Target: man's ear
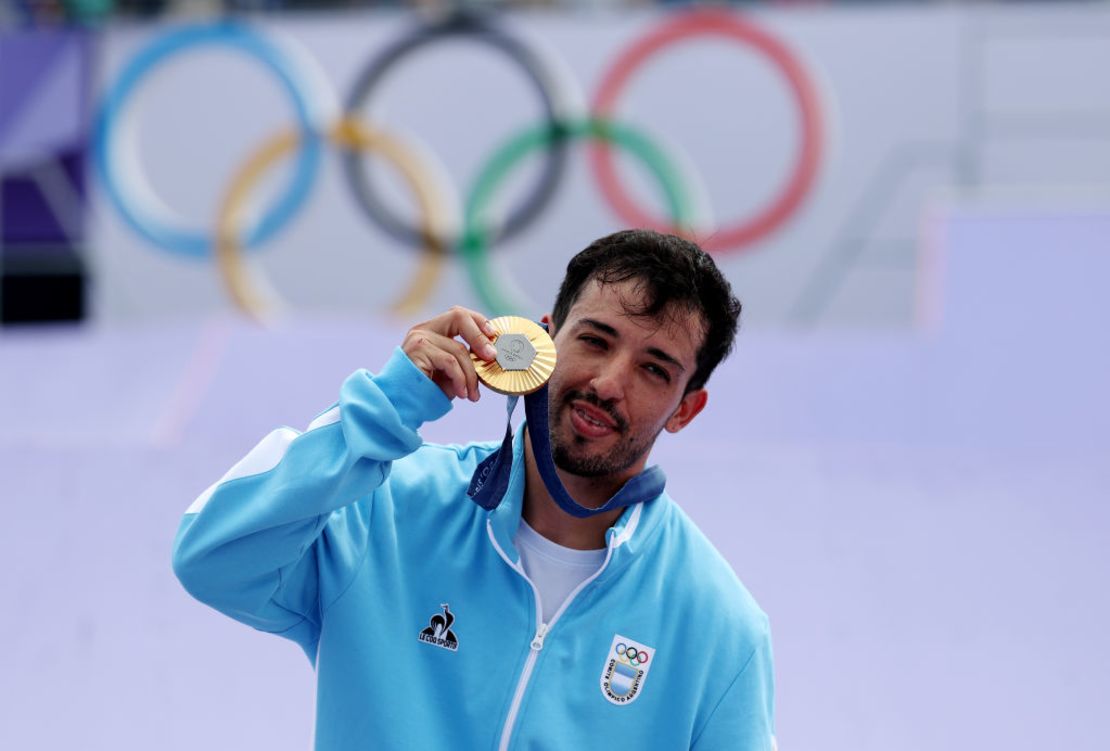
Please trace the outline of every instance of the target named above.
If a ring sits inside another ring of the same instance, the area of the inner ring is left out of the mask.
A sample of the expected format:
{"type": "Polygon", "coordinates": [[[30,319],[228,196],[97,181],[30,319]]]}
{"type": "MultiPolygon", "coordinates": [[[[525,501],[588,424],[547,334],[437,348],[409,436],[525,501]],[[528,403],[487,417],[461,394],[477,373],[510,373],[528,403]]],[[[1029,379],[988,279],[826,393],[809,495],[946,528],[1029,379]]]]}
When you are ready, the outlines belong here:
{"type": "Polygon", "coordinates": [[[690,392],[684,395],[677,408],[665,425],[665,429],[671,433],[676,433],[687,425],[703,410],[707,403],[708,393],[706,389],[702,388],[690,392]]]}
{"type": "Polygon", "coordinates": [[[540,322],[546,325],[550,336],[554,337],[555,333],[554,326],[550,313],[546,313],[541,317],[540,322]]]}

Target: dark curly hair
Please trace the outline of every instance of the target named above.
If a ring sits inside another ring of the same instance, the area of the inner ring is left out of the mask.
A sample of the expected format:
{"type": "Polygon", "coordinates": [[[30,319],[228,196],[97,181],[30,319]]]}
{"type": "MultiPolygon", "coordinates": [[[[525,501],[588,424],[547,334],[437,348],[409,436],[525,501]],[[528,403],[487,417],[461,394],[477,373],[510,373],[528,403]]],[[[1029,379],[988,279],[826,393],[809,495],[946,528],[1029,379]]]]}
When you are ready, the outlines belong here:
{"type": "Polygon", "coordinates": [[[715,368],[733,348],[742,305],[711,257],[696,244],[680,237],[643,229],[629,229],[599,238],[571,259],[557,295],[552,315],[556,328],[561,327],[585,285],[592,279],[606,285],[634,280],[643,292],[642,302],[626,312],[633,316],[654,318],[659,321],[678,312],[697,312],[703,321],[703,339],[697,353],[697,365],[687,384],[686,393],[702,388],[715,368]]]}

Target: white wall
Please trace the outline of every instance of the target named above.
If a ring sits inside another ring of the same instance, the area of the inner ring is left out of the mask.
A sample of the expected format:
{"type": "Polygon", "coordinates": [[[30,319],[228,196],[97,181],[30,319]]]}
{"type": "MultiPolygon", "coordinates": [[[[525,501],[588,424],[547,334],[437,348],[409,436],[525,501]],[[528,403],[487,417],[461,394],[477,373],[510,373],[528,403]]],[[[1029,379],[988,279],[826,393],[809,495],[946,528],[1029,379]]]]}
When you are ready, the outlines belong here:
{"type": "MultiPolygon", "coordinates": [[[[908,328],[918,316],[920,234],[933,200],[1002,189],[1032,192],[1039,202],[1074,202],[1107,195],[1110,151],[1105,125],[1110,101],[1093,82],[1110,64],[1110,10],[1096,5],[1045,7],[847,7],[765,10],[739,16],[788,48],[820,92],[823,147],[816,180],[802,205],[776,231],[751,245],[717,254],[748,307],[751,327],[908,328]]],[[[621,118],[661,141],[699,187],[707,234],[750,217],[778,192],[796,155],[801,129],[783,74],[751,46],[703,37],[665,49],[642,68],[620,101],[621,118]]],[[[291,109],[275,78],[244,56],[211,49],[185,53],[152,73],[130,101],[134,150],[154,193],[189,227],[210,231],[232,175],[261,141],[291,122],[291,109]]],[[[386,78],[369,119],[409,142],[419,142],[446,175],[441,186],[458,210],[482,164],[502,138],[536,122],[541,110],[518,71],[479,45],[453,40],[416,54],[386,78]]],[[[295,310],[382,312],[414,272],[417,255],[387,236],[358,210],[331,153],[295,222],[258,251],[257,262],[295,310]]],[[[136,237],[98,189],[93,212],[97,317],[106,322],[227,311],[229,304],[211,263],[184,261],[136,237]]],[[[625,225],[603,200],[579,147],[568,179],[533,227],[496,250],[497,271],[516,280],[522,291],[521,313],[541,313],[569,256],[599,235],[625,225]]],[[[563,73],[565,95],[585,109],[620,51],[667,20],[656,13],[630,14],[518,14],[499,19],[508,31],[550,56],[563,73]]],[[[319,84],[311,88],[326,113],[335,114],[365,63],[412,25],[408,17],[354,14],[260,19],[259,31],[300,51],[301,66],[317,70],[319,84]]],[[[103,91],[135,53],[169,28],[127,27],[106,34],[100,76],[103,91]]],[[[482,307],[458,261],[451,261],[425,307],[431,311],[456,302],[482,307]]],[[[660,206],[657,189],[643,172],[629,170],[625,181],[650,205],[660,206]]],[[[413,213],[412,201],[394,185],[387,191],[400,211],[413,213]]],[[[279,170],[268,184],[272,192],[288,174],[279,170]]],[[[520,185],[503,190],[504,202],[520,195],[520,185]]]]}

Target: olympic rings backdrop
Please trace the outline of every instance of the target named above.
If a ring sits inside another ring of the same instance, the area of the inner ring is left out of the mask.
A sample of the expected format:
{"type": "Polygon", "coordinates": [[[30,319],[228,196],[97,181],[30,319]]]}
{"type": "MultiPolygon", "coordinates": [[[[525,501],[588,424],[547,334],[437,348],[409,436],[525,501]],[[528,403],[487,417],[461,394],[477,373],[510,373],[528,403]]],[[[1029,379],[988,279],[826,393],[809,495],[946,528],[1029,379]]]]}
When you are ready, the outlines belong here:
{"type": "Polygon", "coordinates": [[[96,225],[101,315],[180,313],[234,306],[258,318],[284,308],[312,310],[391,310],[410,316],[458,302],[496,313],[542,314],[569,257],[596,236],[630,225],[689,234],[714,254],[741,293],[799,262],[788,241],[814,205],[830,150],[828,110],[814,65],[784,34],[746,15],[713,10],[576,24],[463,14],[433,21],[394,16],[295,23],[224,21],[110,33],[92,139],[100,190],[96,225]]]}

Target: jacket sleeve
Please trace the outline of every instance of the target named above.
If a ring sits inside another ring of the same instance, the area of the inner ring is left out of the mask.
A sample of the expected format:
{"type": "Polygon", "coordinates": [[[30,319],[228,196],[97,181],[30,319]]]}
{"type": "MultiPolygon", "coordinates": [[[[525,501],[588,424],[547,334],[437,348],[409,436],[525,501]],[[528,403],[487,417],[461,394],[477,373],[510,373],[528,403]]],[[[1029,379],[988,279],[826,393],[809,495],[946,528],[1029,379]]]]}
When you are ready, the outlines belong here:
{"type": "Polygon", "coordinates": [[[422,443],[417,431],[422,423],[443,416],[452,403],[398,348],[377,376],[360,369],[343,382],[338,403],[315,419],[303,434],[285,427],[271,433],[189,507],[178,530],[173,553],[173,569],[187,592],[216,609],[255,628],[288,636],[314,658],[322,610],[329,604],[320,602],[320,577],[351,577],[366,545],[370,502],[353,504],[371,494],[387,479],[392,461],[414,452],[422,443]]]}
{"type": "Polygon", "coordinates": [[[726,690],[691,747],[694,751],[778,751],[774,734],[774,686],[771,645],[768,628],[748,660],[726,690]]]}

